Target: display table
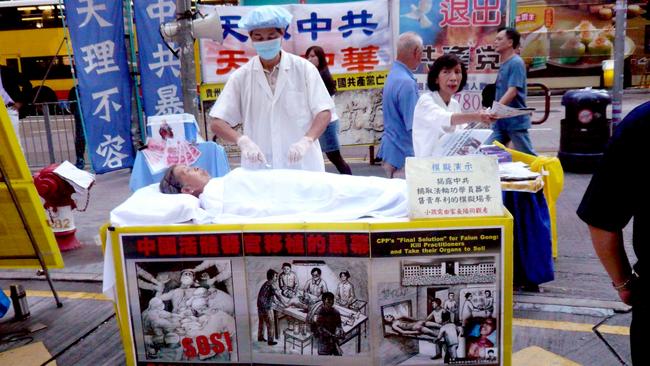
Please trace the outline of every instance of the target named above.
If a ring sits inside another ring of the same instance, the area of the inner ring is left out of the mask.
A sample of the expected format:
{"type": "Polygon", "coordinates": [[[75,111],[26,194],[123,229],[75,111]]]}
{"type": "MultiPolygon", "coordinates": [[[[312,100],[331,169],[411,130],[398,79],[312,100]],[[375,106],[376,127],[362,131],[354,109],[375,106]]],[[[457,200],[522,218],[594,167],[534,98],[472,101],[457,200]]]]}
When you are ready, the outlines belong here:
{"type": "Polygon", "coordinates": [[[534,156],[510,149],[495,141],[494,144],[509,152],[512,156],[513,161],[520,161],[529,165],[531,170],[542,174],[544,185],[543,189],[549,211],[551,232],[552,248],[552,257],[557,258],[558,249],[556,213],[556,203],[563,189],[564,177],[562,166],[558,158],[546,156],[534,156]]]}
{"type": "MultiPolygon", "coordinates": [[[[300,285],[319,277],[329,291],[338,287],[340,272],[348,270],[357,300],[355,310],[333,305],[341,319],[342,337],[337,341],[343,354],[338,364],[366,366],[371,364],[398,365],[410,359],[431,358],[431,331],[414,323],[413,331],[399,334],[395,329],[406,329],[413,321],[426,319],[432,298],[444,298],[452,292],[460,299],[459,309],[469,297],[477,304],[485,302],[487,291],[494,296],[494,310],[489,320],[495,325],[495,348],[498,360],[490,364],[509,365],[512,347],[512,217],[505,209],[503,216],[490,216],[425,220],[391,219],[370,219],[345,222],[313,223],[240,223],[236,224],[109,227],[105,242],[104,293],[115,300],[127,365],[154,362],[236,363],[301,364],[326,363],[332,359],[312,353],[317,341],[307,327],[304,333],[298,329],[322,322],[318,309],[302,306],[298,297],[275,304],[271,322],[260,316],[259,305],[276,299],[270,296],[280,273],[288,265],[300,285]],[[267,326],[285,337],[277,344],[251,340],[268,336],[267,326]],[[375,336],[362,337],[366,324],[375,328],[375,336]],[[174,323],[172,332],[166,323],[155,322],[162,316],[174,323]],[[155,344],[149,341],[161,331],[166,335],[155,344]],[[179,281],[183,276],[193,276],[195,282],[179,281]],[[156,283],[168,284],[161,295],[156,283]],[[280,315],[286,316],[286,321],[277,321],[280,315]],[[392,328],[389,323],[395,321],[399,324],[392,328]],[[386,334],[386,327],[396,331],[386,334]]],[[[467,358],[467,347],[463,346],[457,349],[459,364],[477,364],[476,360],[467,358]]],[[[488,318],[482,315],[467,317],[467,326],[478,326],[488,318]]],[[[459,335],[464,345],[470,341],[459,335]]]]}
{"type": "MultiPolygon", "coordinates": [[[[203,168],[209,172],[212,177],[221,177],[228,173],[230,170],[227,156],[223,147],[213,142],[202,142],[197,145],[201,153],[200,157],[192,166],[203,168]]],[[[143,153],[138,150],[134,164],[129,184],[131,191],[135,191],[138,189],[160,181],[164,175],[164,171],[154,174],[151,173],[143,153]]]]}

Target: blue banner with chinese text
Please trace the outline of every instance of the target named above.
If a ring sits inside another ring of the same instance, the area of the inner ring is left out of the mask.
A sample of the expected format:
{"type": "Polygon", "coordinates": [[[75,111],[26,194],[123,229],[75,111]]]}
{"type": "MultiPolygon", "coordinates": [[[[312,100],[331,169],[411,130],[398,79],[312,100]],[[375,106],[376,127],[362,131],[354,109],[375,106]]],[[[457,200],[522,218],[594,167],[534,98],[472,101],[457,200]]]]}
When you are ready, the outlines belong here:
{"type": "Polygon", "coordinates": [[[99,174],[133,166],[134,152],[131,137],[131,84],[127,62],[124,38],[123,10],[121,1],[103,0],[65,0],[66,18],[72,43],[78,79],[81,108],[83,113],[89,153],[93,169],[99,174]]]}
{"type": "MultiPolygon", "coordinates": [[[[137,30],[141,79],[144,104],[144,111],[146,116],[184,113],[180,73],[181,65],[180,61],[164,43],[159,33],[159,28],[161,24],[175,20],[176,7],[175,0],[140,0],[134,2],[134,11],[137,30]]],[[[171,48],[176,49],[174,42],[169,42],[171,48]]]]}

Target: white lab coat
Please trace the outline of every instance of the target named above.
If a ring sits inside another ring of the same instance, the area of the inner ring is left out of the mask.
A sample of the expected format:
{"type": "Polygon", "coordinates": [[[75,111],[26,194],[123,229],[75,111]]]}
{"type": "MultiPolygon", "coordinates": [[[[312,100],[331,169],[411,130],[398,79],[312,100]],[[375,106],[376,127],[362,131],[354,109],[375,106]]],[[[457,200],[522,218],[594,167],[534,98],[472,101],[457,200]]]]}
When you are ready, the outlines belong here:
{"type": "Polygon", "coordinates": [[[257,55],[233,73],[230,77],[218,99],[209,113],[211,117],[219,118],[226,121],[232,126],[243,123],[243,132],[251,138],[260,148],[273,168],[298,169],[316,171],[324,171],[324,163],[319,143],[316,139],[299,163],[291,165],[288,161],[288,151],[291,145],[301,139],[309,129],[316,114],[322,111],[334,109],[334,104],[315,66],[303,58],[282,51],[275,93],[272,92],[257,55]]]}
{"type": "Polygon", "coordinates": [[[432,157],[434,151],[438,145],[442,136],[446,133],[450,133],[454,131],[456,126],[451,126],[451,116],[455,113],[461,113],[461,109],[459,104],[456,100],[452,98],[447,106],[444,102],[438,92],[434,91],[423,94],[418,100],[414,113],[412,133],[415,157],[432,157]]]}

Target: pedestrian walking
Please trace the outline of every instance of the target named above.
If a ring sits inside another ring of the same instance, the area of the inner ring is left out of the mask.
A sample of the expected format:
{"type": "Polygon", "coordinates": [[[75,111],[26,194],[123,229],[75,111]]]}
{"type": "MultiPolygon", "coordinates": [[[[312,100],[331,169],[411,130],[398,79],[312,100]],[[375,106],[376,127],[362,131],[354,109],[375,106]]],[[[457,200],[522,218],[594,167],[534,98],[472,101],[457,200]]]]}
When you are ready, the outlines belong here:
{"type": "Polygon", "coordinates": [[[5,107],[6,107],[13,127],[18,139],[19,143],[22,149],[22,143],[20,139],[20,127],[19,123],[20,119],[20,110],[28,101],[28,97],[31,93],[32,86],[30,82],[15,70],[6,66],[0,66],[0,97],[4,102],[5,107]]]}
{"type": "MultiPolygon", "coordinates": [[[[499,29],[493,45],[495,50],[500,55],[500,67],[496,78],[495,100],[501,104],[514,108],[526,108],[527,83],[526,68],[524,61],[516,52],[520,44],[520,34],[513,28],[505,27],[499,29]]],[[[505,145],[512,141],[514,149],[531,155],[536,155],[531,142],[528,130],[531,126],[531,120],[529,114],[500,119],[492,125],[493,132],[486,142],[488,144],[497,141],[505,145]]]]}

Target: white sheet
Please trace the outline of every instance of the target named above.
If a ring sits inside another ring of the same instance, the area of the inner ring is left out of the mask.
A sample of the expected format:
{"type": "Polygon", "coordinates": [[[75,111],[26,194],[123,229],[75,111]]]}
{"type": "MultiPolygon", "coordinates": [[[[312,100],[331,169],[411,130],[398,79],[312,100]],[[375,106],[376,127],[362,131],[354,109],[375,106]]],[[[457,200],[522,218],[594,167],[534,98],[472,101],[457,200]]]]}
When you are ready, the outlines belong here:
{"type": "Polygon", "coordinates": [[[199,199],[187,194],[161,194],[156,183],[138,190],[123,203],[110,212],[110,221],[113,226],[143,226],[175,224],[188,222],[199,223],[297,222],[349,221],[367,217],[392,219],[407,216],[407,192],[405,180],[355,176],[297,170],[251,170],[239,168],[220,178],[214,178],[208,183],[199,199]]]}
{"type": "Polygon", "coordinates": [[[391,218],[407,216],[407,192],[405,180],[343,175],[329,173],[298,170],[251,170],[238,168],[223,177],[211,180],[200,197],[201,206],[214,218],[213,223],[254,222],[288,222],[345,221],[359,219],[364,217],[391,218]]]}

